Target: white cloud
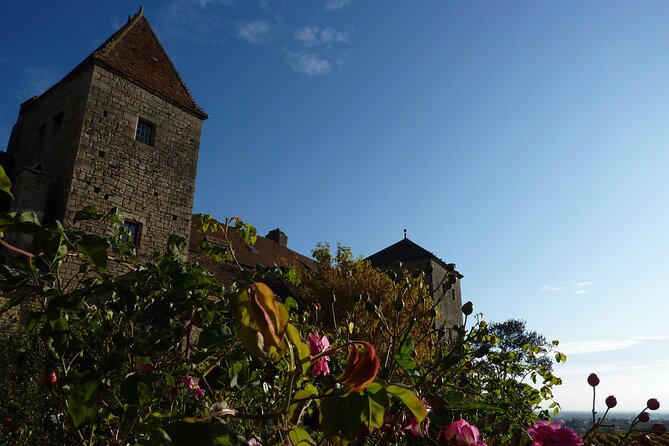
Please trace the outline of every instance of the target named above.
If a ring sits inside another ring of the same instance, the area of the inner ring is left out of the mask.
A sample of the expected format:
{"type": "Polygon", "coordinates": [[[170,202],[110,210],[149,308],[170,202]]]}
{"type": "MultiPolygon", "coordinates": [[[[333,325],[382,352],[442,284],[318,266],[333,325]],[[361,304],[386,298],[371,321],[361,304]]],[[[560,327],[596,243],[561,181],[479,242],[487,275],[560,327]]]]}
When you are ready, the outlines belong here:
{"type": "Polygon", "coordinates": [[[577,282],[570,285],[544,285],[539,289],[543,292],[570,292],[571,294],[578,295],[587,294],[590,292],[589,287],[592,283],[584,281],[585,282],[577,282]]]}
{"type": "Polygon", "coordinates": [[[312,76],[325,74],[331,70],[331,63],[326,59],[321,57],[316,54],[304,51],[300,51],[298,52],[290,53],[288,59],[290,65],[294,71],[303,73],[312,76]]]}
{"type": "Polygon", "coordinates": [[[565,290],[565,287],[558,286],[544,285],[541,287],[541,291],[544,292],[562,291],[565,290]]]}
{"type": "Polygon", "coordinates": [[[272,40],[272,33],[273,27],[271,23],[263,20],[256,20],[249,22],[237,22],[237,36],[241,39],[249,42],[255,45],[257,45],[268,42],[272,40]]]}
{"type": "Polygon", "coordinates": [[[348,33],[339,31],[329,26],[321,29],[316,26],[305,26],[296,30],[294,35],[295,39],[301,42],[305,46],[316,46],[321,45],[330,46],[336,43],[348,43],[350,40],[350,36],[348,33]]]}
{"type": "Polygon", "coordinates": [[[616,340],[598,340],[584,341],[561,343],[558,350],[568,355],[569,355],[604,352],[625,349],[648,342],[657,341],[663,341],[669,339],[669,336],[654,336],[652,337],[637,337],[628,339],[616,340]]]}
{"type": "Polygon", "coordinates": [[[221,42],[225,40],[224,31],[226,27],[218,16],[205,9],[211,5],[220,4],[231,6],[235,3],[228,0],[224,1],[218,0],[171,0],[161,11],[157,18],[156,25],[158,34],[161,39],[183,38],[197,43],[214,42],[221,42]]]}
{"type": "Polygon", "coordinates": [[[351,0],[327,0],[325,7],[325,11],[331,12],[337,10],[342,9],[351,2],[349,1],[351,0]]]}

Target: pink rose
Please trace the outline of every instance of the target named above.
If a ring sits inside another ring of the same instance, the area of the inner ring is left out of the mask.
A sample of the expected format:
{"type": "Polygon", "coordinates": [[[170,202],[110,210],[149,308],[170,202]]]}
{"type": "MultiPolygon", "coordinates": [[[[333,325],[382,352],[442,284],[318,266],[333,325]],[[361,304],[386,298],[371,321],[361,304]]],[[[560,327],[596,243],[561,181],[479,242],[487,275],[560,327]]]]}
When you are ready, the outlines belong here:
{"type": "Polygon", "coordinates": [[[445,438],[447,442],[455,441],[458,446],[487,446],[483,441],[476,426],[471,425],[466,421],[461,419],[451,423],[448,427],[442,429],[438,434],[437,439],[445,438]]]}
{"type": "MultiPolygon", "coordinates": [[[[307,339],[310,351],[310,358],[311,360],[318,355],[329,348],[330,344],[326,336],[320,337],[318,332],[313,333],[309,333],[307,339]]],[[[314,378],[321,374],[325,376],[330,372],[329,365],[330,357],[326,355],[317,359],[312,366],[312,374],[314,378]]]]}
{"type": "Polygon", "coordinates": [[[532,446],[583,446],[583,439],[573,430],[569,428],[562,428],[559,422],[555,422],[551,423],[550,421],[541,420],[536,422],[533,426],[527,429],[528,434],[532,437],[533,441],[532,446]]]}

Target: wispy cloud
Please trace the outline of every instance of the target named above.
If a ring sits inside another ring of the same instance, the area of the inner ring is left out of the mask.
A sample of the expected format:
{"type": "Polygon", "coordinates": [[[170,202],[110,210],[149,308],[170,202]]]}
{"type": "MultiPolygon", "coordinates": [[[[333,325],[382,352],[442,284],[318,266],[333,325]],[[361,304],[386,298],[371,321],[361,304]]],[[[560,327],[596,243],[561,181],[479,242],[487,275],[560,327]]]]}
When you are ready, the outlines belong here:
{"type": "Polygon", "coordinates": [[[567,292],[571,294],[578,295],[587,294],[590,292],[589,288],[592,282],[586,281],[576,282],[569,285],[545,285],[541,286],[540,291],[545,292],[567,292]]]}
{"type": "Polygon", "coordinates": [[[650,342],[664,341],[669,339],[669,336],[655,336],[651,337],[637,337],[628,339],[616,340],[596,340],[584,341],[565,343],[561,343],[559,347],[560,351],[568,355],[569,355],[604,352],[625,349],[638,345],[650,342]]]}
{"type": "Polygon", "coordinates": [[[317,26],[305,26],[296,30],[296,31],[293,37],[305,46],[316,46],[321,45],[330,46],[336,43],[348,43],[350,40],[350,35],[345,32],[339,31],[329,26],[321,29],[317,26]]]}
{"type": "Polygon", "coordinates": [[[31,67],[23,70],[22,82],[26,95],[33,96],[41,94],[57,81],[55,74],[50,69],[43,67],[31,67]]]}
{"type": "Polygon", "coordinates": [[[246,22],[242,21],[238,22],[236,27],[238,39],[239,38],[255,45],[266,43],[272,40],[273,25],[269,22],[264,20],[252,20],[254,21],[246,22]]]}
{"type": "Polygon", "coordinates": [[[225,40],[225,34],[226,26],[219,16],[213,14],[206,9],[214,5],[234,6],[237,2],[233,0],[171,0],[162,10],[156,21],[157,31],[162,39],[186,39],[197,43],[214,42],[221,42],[225,40]]]}
{"type": "Polygon", "coordinates": [[[288,61],[291,67],[294,71],[306,74],[312,76],[325,74],[331,70],[332,66],[328,60],[319,56],[320,55],[305,51],[299,51],[288,54],[288,61]]]}
{"type": "Polygon", "coordinates": [[[350,0],[327,0],[326,4],[325,5],[325,10],[329,12],[330,12],[342,9],[350,3],[350,0]]]}

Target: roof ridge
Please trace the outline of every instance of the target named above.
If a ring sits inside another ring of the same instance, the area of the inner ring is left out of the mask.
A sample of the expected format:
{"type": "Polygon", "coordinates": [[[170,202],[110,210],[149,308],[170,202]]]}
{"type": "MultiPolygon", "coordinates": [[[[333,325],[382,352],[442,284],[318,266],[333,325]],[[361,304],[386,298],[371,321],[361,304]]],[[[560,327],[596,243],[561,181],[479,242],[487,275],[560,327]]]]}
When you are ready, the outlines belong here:
{"type": "Polygon", "coordinates": [[[105,41],[105,42],[92,53],[93,56],[101,55],[105,55],[109,53],[109,52],[123,36],[125,36],[129,31],[139,20],[143,15],[143,9],[141,6],[139,10],[134,16],[129,17],[128,21],[105,41]]]}
{"type": "MultiPolygon", "coordinates": [[[[162,50],[173,69],[176,75],[197,110],[202,113],[206,115],[204,111],[194,99],[190,90],[184,81],[179,71],[176,66],[171,59],[169,55],[165,49],[161,41],[156,34],[148,20],[145,19],[147,25],[150,31],[155,38],[161,50],[162,50]]],[[[140,12],[136,15],[142,15],[142,8],[140,8],[140,12]]]]}

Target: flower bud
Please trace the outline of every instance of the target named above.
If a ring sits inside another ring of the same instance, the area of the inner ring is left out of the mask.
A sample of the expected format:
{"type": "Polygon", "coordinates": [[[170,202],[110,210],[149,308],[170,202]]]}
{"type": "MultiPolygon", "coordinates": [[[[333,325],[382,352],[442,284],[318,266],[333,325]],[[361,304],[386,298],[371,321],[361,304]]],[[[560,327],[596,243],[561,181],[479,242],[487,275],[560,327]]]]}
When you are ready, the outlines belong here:
{"type": "Polygon", "coordinates": [[[666,432],[667,430],[666,426],[664,424],[660,423],[656,423],[651,427],[652,431],[659,432],[666,432]]]}
{"type": "Polygon", "coordinates": [[[639,443],[643,446],[651,446],[651,444],[652,444],[649,436],[647,435],[642,435],[638,437],[638,439],[639,443]]]}
{"type": "Polygon", "coordinates": [[[638,417],[638,418],[640,422],[644,423],[649,421],[650,417],[648,413],[644,411],[645,412],[640,413],[638,417]]]}
{"type": "Polygon", "coordinates": [[[473,304],[471,301],[467,301],[462,307],[462,311],[465,316],[468,316],[472,314],[473,312],[473,304]]]}
{"type": "Polygon", "coordinates": [[[598,377],[595,373],[591,373],[588,377],[587,380],[588,384],[593,387],[595,387],[600,383],[600,379],[598,377]]]}
{"type": "Polygon", "coordinates": [[[647,401],[647,405],[648,409],[653,410],[653,411],[659,409],[660,405],[659,401],[657,399],[653,398],[652,398],[647,401]]]}
{"type": "Polygon", "coordinates": [[[615,396],[611,395],[606,398],[605,403],[608,409],[616,407],[617,403],[615,396]]]}

